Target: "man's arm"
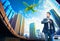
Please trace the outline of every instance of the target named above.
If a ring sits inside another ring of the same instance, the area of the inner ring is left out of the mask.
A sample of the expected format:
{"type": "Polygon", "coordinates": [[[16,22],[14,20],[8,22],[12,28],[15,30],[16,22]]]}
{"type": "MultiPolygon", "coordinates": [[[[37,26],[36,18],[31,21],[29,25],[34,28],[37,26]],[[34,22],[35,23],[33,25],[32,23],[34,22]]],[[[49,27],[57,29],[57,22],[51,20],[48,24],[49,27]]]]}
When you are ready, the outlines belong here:
{"type": "Polygon", "coordinates": [[[47,19],[44,19],[40,22],[43,24],[47,23],[48,22],[47,19]]]}

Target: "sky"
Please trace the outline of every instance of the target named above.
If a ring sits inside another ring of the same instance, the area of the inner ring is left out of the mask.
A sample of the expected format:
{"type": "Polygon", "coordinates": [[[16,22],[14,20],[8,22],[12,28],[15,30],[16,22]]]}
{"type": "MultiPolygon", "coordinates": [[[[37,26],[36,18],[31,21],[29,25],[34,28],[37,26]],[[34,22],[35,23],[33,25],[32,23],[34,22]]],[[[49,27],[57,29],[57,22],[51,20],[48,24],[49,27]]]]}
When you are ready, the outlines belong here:
{"type": "Polygon", "coordinates": [[[26,8],[23,3],[24,2],[28,3],[30,5],[34,3],[37,4],[39,0],[9,0],[11,5],[13,9],[17,12],[20,10],[24,10],[26,8]],[[16,10],[16,8],[17,8],[17,9],[16,10]]]}

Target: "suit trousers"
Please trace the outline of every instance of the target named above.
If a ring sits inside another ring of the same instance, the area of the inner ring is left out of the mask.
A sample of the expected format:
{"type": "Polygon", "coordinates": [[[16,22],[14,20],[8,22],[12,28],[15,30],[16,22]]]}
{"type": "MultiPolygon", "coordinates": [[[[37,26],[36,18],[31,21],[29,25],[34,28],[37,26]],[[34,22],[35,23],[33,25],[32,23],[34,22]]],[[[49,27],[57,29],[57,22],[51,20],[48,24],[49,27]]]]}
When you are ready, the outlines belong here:
{"type": "Polygon", "coordinates": [[[45,36],[45,41],[53,41],[53,34],[45,33],[44,32],[45,36]]]}

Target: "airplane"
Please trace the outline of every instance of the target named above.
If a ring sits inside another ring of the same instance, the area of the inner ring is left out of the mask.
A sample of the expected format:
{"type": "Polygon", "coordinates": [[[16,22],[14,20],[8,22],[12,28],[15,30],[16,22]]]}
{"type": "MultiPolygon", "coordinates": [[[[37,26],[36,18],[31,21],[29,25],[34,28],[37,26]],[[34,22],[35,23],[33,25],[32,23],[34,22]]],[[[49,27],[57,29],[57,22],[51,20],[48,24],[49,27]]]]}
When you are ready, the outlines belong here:
{"type": "Polygon", "coordinates": [[[34,4],[30,5],[25,2],[22,3],[26,6],[25,10],[26,12],[30,10],[33,12],[37,12],[37,10],[33,10],[35,9],[33,8],[37,6],[37,4],[34,4]]]}

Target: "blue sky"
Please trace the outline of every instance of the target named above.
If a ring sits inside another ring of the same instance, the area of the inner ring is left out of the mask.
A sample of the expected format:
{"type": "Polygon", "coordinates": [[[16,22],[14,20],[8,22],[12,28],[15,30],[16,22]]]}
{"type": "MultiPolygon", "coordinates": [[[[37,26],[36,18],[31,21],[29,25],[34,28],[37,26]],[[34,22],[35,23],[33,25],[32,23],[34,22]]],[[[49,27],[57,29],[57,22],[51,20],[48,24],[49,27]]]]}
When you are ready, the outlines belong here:
{"type": "Polygon", "coordinates": [[[28,3],[30,5],[34,3],[37,4],[39,0],[9,0],[11,5],[13,9],[17,12],[20,10],[24,10],[22,9],[26,8],[23,3],[23,1],[28,3]],[[16,8],[17,8],[17,9],[16,10],[16,8]]]}

